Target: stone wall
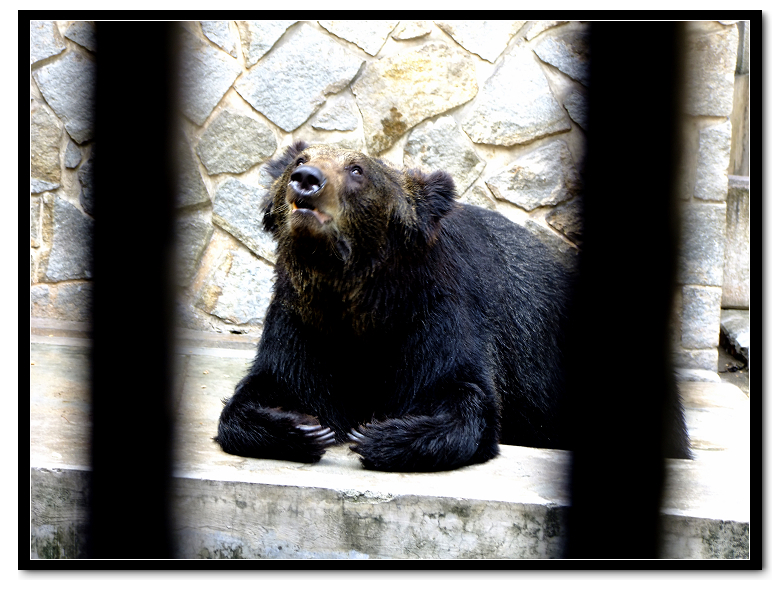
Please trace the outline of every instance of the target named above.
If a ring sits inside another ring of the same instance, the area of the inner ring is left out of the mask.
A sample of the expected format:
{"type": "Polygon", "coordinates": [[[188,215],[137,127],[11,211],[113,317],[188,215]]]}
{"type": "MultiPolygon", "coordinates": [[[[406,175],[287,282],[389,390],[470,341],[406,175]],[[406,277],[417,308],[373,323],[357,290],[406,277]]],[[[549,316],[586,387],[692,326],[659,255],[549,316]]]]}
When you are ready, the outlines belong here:
{"type": "Polygon", "coordinates": [[[94,28],[91,23],[77,22],[32,21],[30,29],[31,103],[31,301],[33,316],[80,321],[89,321],[92,288],[89,247],[94,222],[91,216],[91,161],[94,115],[93,95],[95,75],[94,44],[94,28]]]}
{"type": "MultiPolygon", "coordinates": [[[[183,113],[179,141],[181,169],[176,211],[181,260],[175,278],[179,293],[178,324],[189,329],[259,333],[270,294],[274,256],[272,241],[259,228],[259,205],[269,182],[262,165],[296,139],[332,143],[382,156],[393,164],[450,171],[463,201],[494,209],[530,229],[559,251],[563,263],[572,264],[580,247],[579,200],[585,152],[588,69],[587,24],[567,21],[316,21],[205,21],[186,23],[182,63],[183,113]]],[[[85,22],[39,21],[31,22],[31,295],[33,316],[80,321],[88,320],[91,290],[87,242],[92,230],[91,156],[93,152],[90,89],[94,81],[94,24],[85,22]]],[[[738,37],[736,22],[693,24],[688,43],[696,73],[690,77],[686,124],[689,138],[683,204],[684,234],[677,305],[681,320],[675,331],[677,361],[682,367],[714,370],[723,272],[727,179],[731,138],[731,108],[738,37]]],[[[641,141],[641,115],[627,127],[627,139],[641,141]]],[[[147,205],[140,199],[127,210],[139,213],[139,229],[147,205]]],[[[143,184],[143,162],[138,163],[138,183],[143,184]]]]}

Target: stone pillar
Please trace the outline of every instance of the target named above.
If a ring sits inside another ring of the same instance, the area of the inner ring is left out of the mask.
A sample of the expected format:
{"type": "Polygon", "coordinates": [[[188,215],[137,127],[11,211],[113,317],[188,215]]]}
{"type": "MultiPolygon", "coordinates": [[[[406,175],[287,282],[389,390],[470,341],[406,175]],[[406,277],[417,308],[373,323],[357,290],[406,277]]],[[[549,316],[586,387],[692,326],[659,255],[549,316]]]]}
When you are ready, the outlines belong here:
{"type": "Polygon", "coordinates": [[[690,23],[686,43],[688,58],[684,106],[685,149],[680,210],[680,243],[677,293],[675,306],[679,314],[679,324],[673,331],[674,364],[690,379],[717,380],[718,347],[720,328],[720,313],[724,282],[724,265],[726,246],[727,199],[729,187],[728,175],[731,152],[733,124],[731,120],[739,34],[736,23],[690,23]]]}
{"type": "Polygon", "coordinates": [[[722,307],[733,309],[750,309],[750,187],[749,178],[750,170],[749,133],[750,111],[750,21],[741,21],[737,24],[739,32],[739,40],[732,115],[732,126],[731,159],[729,169],[729,187],[727,203],[726,245],[722,307]]]}

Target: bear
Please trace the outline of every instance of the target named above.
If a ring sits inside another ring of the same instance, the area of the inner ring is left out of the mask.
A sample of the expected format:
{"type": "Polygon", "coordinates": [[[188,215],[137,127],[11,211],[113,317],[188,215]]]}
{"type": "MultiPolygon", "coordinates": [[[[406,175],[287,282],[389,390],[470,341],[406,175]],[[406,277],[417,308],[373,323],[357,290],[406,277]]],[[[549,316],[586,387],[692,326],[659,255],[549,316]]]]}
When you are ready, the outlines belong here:
{"type": "Polygon", "coordinates": [[[499,443],[552,449],[567,447],[561,412],[565,381],[563,353],[572,274],[532,232],[490,210],[457,202],[454,182],[448,173],[395,168],[382,160],[351,150],[297,141],[266,167],[273,180],[263,210],[262,227],[273,235],[277,245],[274,288],[254,362],[222,409],[215,440],[227,454],[315,464],[329,446],[348,442],[366,469],[402,472],[442,471],[485,462],[499,455],[499,443]]]}

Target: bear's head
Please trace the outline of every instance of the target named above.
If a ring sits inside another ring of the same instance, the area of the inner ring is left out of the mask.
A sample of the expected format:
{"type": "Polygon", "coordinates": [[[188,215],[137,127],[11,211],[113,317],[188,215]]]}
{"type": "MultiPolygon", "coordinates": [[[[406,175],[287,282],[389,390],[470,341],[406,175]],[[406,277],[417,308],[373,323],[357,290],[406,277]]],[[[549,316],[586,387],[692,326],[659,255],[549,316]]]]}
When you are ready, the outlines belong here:
{"type": "Polygon", "coordinates": [[[274,180],[265,207],[263,222],[265,229],[272,232],[279,244],[279,258],[299,269],[303,267],[329,273],[341,269],[349,269],[353,273],[375,268],[391,257],[423,254],[437,240],[441,219],[454,208],[455,189],[452,178],[445,172],[426,174],[416,170],[396,170],[381,160],[356,151],[325,145],[308,145],[297,141],[278,159],[266,166],[274,180]]]}

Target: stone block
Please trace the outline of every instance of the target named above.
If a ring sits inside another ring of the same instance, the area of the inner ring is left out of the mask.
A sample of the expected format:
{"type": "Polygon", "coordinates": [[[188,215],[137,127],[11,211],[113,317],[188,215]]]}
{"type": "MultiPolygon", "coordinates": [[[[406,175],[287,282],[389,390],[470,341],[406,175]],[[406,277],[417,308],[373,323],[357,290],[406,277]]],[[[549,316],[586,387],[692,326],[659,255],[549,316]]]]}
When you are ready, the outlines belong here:
{"type": "Polygon", "coordinates": [[[293,20],[281,20],[259,21],[236,21],[241,41],[246,67],[252,67],[264,56],[291,26],[297,22],[293,20]]]}
{"type": "Polygon", "coordinates": [[[50,285],[44,284],[39,284],[35,285],[32,285],[30,290],[31,306],[31,317],[46,317],[50,312],[50,304],[52,299],[50,295],[50,285]]]}
{"type": "Polygon", "coordinates": [[[60,58],[43,66],[32,74],[41,92],[47,103],[64,123],[66,130],[79,145],[93,138],[94,131],[95,105],[96,62],[86,53],[79,51],[69,51],[60,58]]]}
{"type": "Polygon", "coordinates": [[[688,285],[682,287],[681,345],[687,349],[702,349],[717,348],[720,334],[721,289],[717,287],[705,287],[688,285]]]}
{"type": "Polygon", "coordinates": [[[30,65],[49,57],[59,54],[65,50],[65,44],[55,21],[51,20],[30,20],[30,65]]]}
{"type": "Polygon", "coordinates": [[[187,215],[177,219],[175,223],[175,230],[177,246],[177,262],[175,272],[175,282],[181,286],[188,286],[191,282],[197,271],[204,252],[214,231],[214,227],[209,221],[193,215],[187,215]]]}
{"type": "Polygon", "coordinates": [[[41,230],[42,206],[42,197],[31,197],[30,220],[30,234],[31,248],[40,248],[42,239],[41,230]]]}
{"type": "Polygon", "coordinates": [[[77,144],[71,139],[69,137],[66,149],[64,161],[66,168],[72,169],[77,167],[80,164],[82,157],[81,151],[77,144]]]}
{"type": "Polygon", "coordinates": [[[430,34],[432,30],[432,25],[431,21],[401,21],[391,34],[391,37],[396,40],[401,41],[423,37],[430,34]]]}
{"type": "Polygon", "coordinates": [[[201,137],[196,150],[209,175],[224,173],[240,174],[270,157],[277,150],[277,142],[273,131],[265,124],[251,117],[228,110],[223,110],[210,123],[201,137]]]}
{"type": "Polygon", "coordinates": [[[735,82],[734,104],[731,119],[733,128],[729,169],[729,174],[740,176],[750,176],[750,74],[736,75],[735,82]]]}
{"type": "Polygon", "coordinates": [[[453,38],[458,44],[471,53],[478,55],[483,59],[491,63],[495,62],[513,37],[527,21],[493,20],[482,21],[474,20],[466,20],[464,21],[435,21],[436,25],[453,38]]]}
{"type": "Polygon", "coordinates": [[[377,154],[389,148],[410,129],[426,119],[443,113],[472,99],[478,92],[475,65],[468,56],[453,49],[448,45],[439,41],[428,43],[367,64],[360,76],[351,86],[363,119],[363,128],[369,153],[377,154]]]}
{"type": "Polygon", "coordinates": [[[334,35],[356,45],[371,56],[376,56],[385,43],[388,36],[398,23],[397,20],[372,20],[343,20],[317,21],[320,25],[334,35]]]}
{"type": "Polygon", "coordinates": [[[737,25],[739,33],[739,43],[737,59],[737,74],[748,74],[750,70],[750,20],[747,21],[739,21],[737,25]]]}
{"type": "Polygon", "coordinates": [[[234,178],[229,178],[217,187],[214,201],[213,220],[219,226],[239,240],[253,252],[271,262],[276,261],[276,245],[270,233],[264,231],[262,226],[263,208],[266,192],[262,187],[245,184],[234,178]]]}
{"type": "Polygon", "coordinates": [[[577,89],[573,89],[563,102],[564,106],[572,119],[581,127],[585,130],[587,130],[588,109],[587,96],[577,89]]]}
{"type": "Polygon", "coordinates": [[[530,218],[527,218],[520,224],[539,240],[549,248],[554,257],[571,272],[575,272],[577,268],[579,252],[577,248],[568,243],[543,223],[530,218]]]}
{"type": "Polygon", "coordinates": [[[176,207],[182,208],[203,205],[211,202],[208,191],[201,174],[199,164],[192,146],[181,128],[176,135],[174,148],[177,154],[176,167],[176,185],[177,191],[175,201],[176,207]]]}
{"type": "Polygon", "coordinates": [[[343,96],[340,96],[331,100],[318,112],[316,117],[312,123],[312,127],[316,129],[342,131],[351,131],[357,129],[359,123],[359,119],[355,110],[354,99],[349,99],[343,96]]]}
{"type": "Polygon", "coordinates": [[[179,70],[180,93],[183,98],[181,108],[185,116],[198,126],[203,125],[210,114],[227,92],[243,70],[236,60],[199,37],[184,27],[181,26],[179,39],[181,46],[181,64],[179,70]]]}
{"type": "Polygon", "coordinates": [[[677,196],[682,200],[691,201],[693,198],[693,192],[698,172],[698,158],[700,143],[698,123],[693,117],[681,117],[680,142],[680,161],[678,173],[678,186],[675,187],[677,191],[677,196]]]}
{"type": "Polygon", "coordinates": [[[537,44],[534,51],[541,60],[549,64],[578,82],[586,86],[588,86],[590,57],[588,30],[577,30],[549,36],[537,44]]]}
{"type": "Polygon", "coordinates": [[[496,204],[489,191],[483,182],[480,181],[471,186],[471,187],[461,198],[464,203],[470,204],[487,208],[492,210],[496,210],[496,204]]]}
{"type": "Polygon", "coordinates": [[[90,21],[75,21],[69,25],[64,34],[64,36],[80,45],[94,54],[96,49],[96,28],[94,22],[90,21]]]}
{"type": "Polygon", "coordinates": [[[62,127],[57,117],[44,105],[34,100],[30,121],[30,192],[35,194],[57,189],[61,183],[60,146],[60,141],[62,134],[62,127]]]}
{"type": "Polygon", "coordinates": [[[731,176],[729,180],[729,188],[727,206],[724,266],[723,296],[722,307],[727,308],[749,308],[750,304],[750,201],[749,178],[731,176]]]}
{"type": "Polygon", "coordinates": [[[726,201],[728,189],[728,169],[730,156],[732,127],[729,120],[719,125],[702,129],[699,133],[699,141],[698,158],[693,195],[696,198],[709,201],[726,201]]]}
{"type": "Polygon", "coordinates": [[[550,29],[568,22],[569,21],[541,20],[531,21],[531,23],[525,33],[525,39],[529,41],[544,32],[550,29]]]}
{"type": "Polygon", "coordinates": [[[675,376],[678,382],[692,382],[715,383],[721,383],[721,379],[717,372],[699,369],[674,369],[675,376]]]}
{"type": "Polygon", "coordinates": [[[472,107],[462,122],[463,129],[475,143],[507,146],[521,144],[571,128],[567,115],[554,96],[544,73],[529,49],[517,44],[503,57],[503,61],[484,84],[472,107]]]}
{"type": "Polygon", "coordinates": [[[89,282],[80,281],[57,284],[39,284],[31,286],[31,316],[37,318],[46,318],[79,322],[88,322],[91,318],[93,285],[89,282]]]}
{"type": "Polygon", "coordinates": [[[238,93],[257,110],[287,132],[291,132],[303,124],[326,100],[326,95],[337,93],[347,86],[357,73],[364,60],[354,55],[335,40],[305,24],[290,33],[288,41],[269,54],[240,78],[235,87],[238,93]],[[312,56],[329,56],[326,60],[312,58],[312,56]]]}
{"type": "Polygon", "coordinates": [[[682,369],[697,369],[714,372],[718,372],[718,350],[715,348],[695,350],[685,349],[678,345],[672,349],[672,363],[674,367],[682,369]]]}
{"type": "Polygon", "coordinates": [[[201,29],[204,35],[210,40],[217,45],[234,58],[238,58],[235,40],[231,31],[229,21],[200,21],[201,29]]]}
{"type": "Polygon", "coordinates": [[[497,174],[486,180],[486,184],[496,198],[512,202],[528,212],[543,206],[553,206],[579,195],[582,187],[580,178],[567,144],[560,139],[540,147],[522,156],[497,174]]]}
{"type": "Polygon", "coordinates": [[[404,166],[412,168],[419,168],[426,172],[444,170],[452,175],[458,195],[462,195],[477,179],[485,167],[485,162],[480,158],[473,145],[461,130],[455,119],[450,116],[444,116],[434,121],[427,121],[415,127],[409,135],[404,150],[404,166]]]}
{"type": "Polygon", "coordinates": [[[45,235],[50,231],[51,239],[51,247],[42,270],[42,279],[47,282],[55,282],[69,280],[92,278],[91,242],[94,229],[94,220],[83,213],[77,208],[66,200],[55,196],[51,201],[50,209],[48,213],[50,217],[50,228],[45,235]]]}
{"type": "Polygon", "coordinates": [[[697,22],[688,24],[685,47],[687,62],[685,82],[685,112],[691,115],[730,117],[732,110],[734,77],[736,68],[739,33],[736,25],[723,26],[717,23],[697,22]]]}
{"type": "Polygon", "coordinates": [[[88,214],[94,216],[94,157],[95,151],[94,147],[87,161],[79,169],[77,175],[80,185],[79,202],[83,210],[88,214]]]}
{"type": "Polygon", "coordinates": [[[569,239],[577,245],[581,246],[583,242],[582,203],[580,198],[575,198],[555,208],[545,216],[545,219],[550,226],[564,234],[569,239]]]}
{"type": "Polygon", "coordinates": [[[262,325],[272,295],[274,274],[273,267],[244,250],[226,250],[216,264],[213,273],[204,286],[196,305],[200,309],[218,317],[229,324],[258,326],[262,325]]]}
{"type": "Polygon", "coordinates": [[[725,252],[726,203],[685,202],[680,204],[680,240],[678,258],[678,283],[708,286],[723,286],[723,268],[725,252]]]}

